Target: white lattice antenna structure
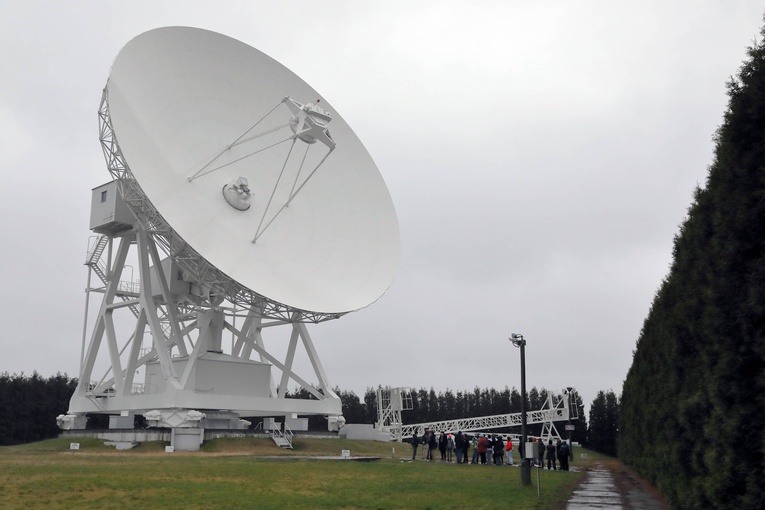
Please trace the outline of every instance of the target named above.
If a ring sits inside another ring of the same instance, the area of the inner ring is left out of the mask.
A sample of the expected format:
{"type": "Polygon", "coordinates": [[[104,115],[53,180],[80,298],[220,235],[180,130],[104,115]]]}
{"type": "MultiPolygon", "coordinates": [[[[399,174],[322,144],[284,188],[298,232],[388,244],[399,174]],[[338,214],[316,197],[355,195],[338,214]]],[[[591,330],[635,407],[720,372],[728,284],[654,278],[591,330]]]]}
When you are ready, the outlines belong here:
{"type": "Polygon", "coordinates": [[[398,441],[402,441],[402,429],[403,425],[401,412],[414,409],[411,395],[408,388],[400,388],[378,388],[376,393],[378,421],[376,425],[377,429],[390,434],[393,439],[398,441]]]}
{"type": "MultiPolygon", "coordinates": [[[[402,425],[402,437],[409,437],[414,434],[421,435],[426,427],[437,432],[449,433],[479,431],[498,428],[520,426],[522,413],[513,413],[508,414],[478,417],[423,423],[402,425]]],[[[543,423],[542,437],[546,439],[560,439],[561,437],[553,423],[578,418],[576,411],[571,412],[568,398],[549,394],[541,410],[527,412],[527,423],[532,424],[543,423]]]]}
{"type": "MultiPolygon", "coordinates": [[[[290,321],[269,319],[259,309],[238,307],[186,278],[183,270],[160,252],[143,228],[134,225],[126,231],[100,235],[88,255],[86,265],[90,268],[87,293],[103,294],[103,300],[87,348],[83,337],[83,357],[79,384],[70,403],[70,413],[98,413],[117,414],[122,411],[140,414],[148,410],[192,406],[204,409],[226,409],[244,416],[299,414],[323,414],[336,417],[342,413],[340,399],[332,390],[305,324],[297,320],[290,321]],[[129,255],[138,258],[139,282],[122,282],[129,255]],[[297,347],[302,347],[311,364],[312,373],[297,373],[294,363],[297,347]],[[314,397],[309,400],[285,398],[289,383],[296,383],[314,397]],[[266,347],[269,338],[286,344],[286,352],[279,357],[266,347]],[[99,357],[108,363],[100,378],[95,372],[99,357]],[[145,382],[135,382],[139,373],[145,382]],[[265,332],[279,331],[278,337],[265,332]],[[223,341],[230,334],[230,345],[223,341]],[[130,329],[118,327],[130,323],[130,329]]],[[[120,199],[114,182],[95,191],[120,199]]]]}

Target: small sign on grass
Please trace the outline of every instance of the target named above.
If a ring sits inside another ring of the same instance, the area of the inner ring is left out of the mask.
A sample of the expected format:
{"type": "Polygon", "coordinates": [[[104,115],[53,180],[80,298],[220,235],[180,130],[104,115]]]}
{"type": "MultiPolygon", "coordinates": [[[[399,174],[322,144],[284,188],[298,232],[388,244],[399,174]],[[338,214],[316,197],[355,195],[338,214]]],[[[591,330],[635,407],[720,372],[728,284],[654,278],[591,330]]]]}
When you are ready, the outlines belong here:
{"type": "Polygon", "coordinates": [[[350,454],[350,450],[342,450],[341,453],[342,458],[345,459],[349,459],[351,455],[350,454]]]}
{"type": "Polygon", "coordinates": [[[70,443],[69,449],[72,450],[79,450],[80,448],[80,443],[70,443]]]}

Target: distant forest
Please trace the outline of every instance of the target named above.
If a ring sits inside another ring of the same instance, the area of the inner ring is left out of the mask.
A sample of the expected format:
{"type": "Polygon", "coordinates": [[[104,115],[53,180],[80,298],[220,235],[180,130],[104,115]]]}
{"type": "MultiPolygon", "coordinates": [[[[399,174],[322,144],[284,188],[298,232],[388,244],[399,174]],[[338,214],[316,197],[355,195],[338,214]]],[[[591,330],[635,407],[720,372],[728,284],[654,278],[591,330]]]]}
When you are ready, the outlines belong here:
{"type": "Polygon", "coordinates": [[[0,445],[20,444],[55,437],[61,432],[56,423],[56,417],[67,412],[70,398],[76,387],[76,380],[60,374],[45,379],[35,372],[30,376],[4,373],[0,374],[0,445]]]}
{"type": "MultiPolygon", "coordinates": [[[[35,372],[31,376],[11,374],[0,372],[0,445],[20,444],[55,437],[60,433],[56,423],[56,417],[67,412],[70,398],[76,386],[76,380],[61,374],[45,379],[35,372]]],[[[506,388],[500,391],[490,388],[476,388],[471,391],[456,391],[448,390],[437,393],[432,389],[421,389],[412,391],[413,410],[404,411],[402,416],[404,423],[415,423],[521,412],[521,399],[518,390],[506,388]]],[[[343,414],[348,423],[374,424],[377,420],[376,390],[369,387],[361,398],[353,392],[334,388],[343,403],[343,414]]],[[[577,395],[576,404],[580,419],[574,422],[576,429],[572,434],[572,440],[583,443],[587,441],[587,422],[581,397],[577,395]]],[[[527,394],[528,411],[541,409],[548,395],[548,390],[533,388],[527,394]]],[[[320,416],[309,417],[309,430],[326,430],[326,420],[320,416]]],[[[109,425],[105,417],[94,416],[88,423],[89,428],[105,428],[109,425]]],[[[310,394],[304,391],[288,393],[288,398],[311,398],[310,394]]],[[[527,434],[536,435],[540,433],[541,425],[529,425],[527,434]]],[[[556,423],[560,433],[565,436],[564,423],[556,423]]],[[[609,444],[615,448],[615,436],[612,441],[607,441],[604,450],[609,450],[609,444]]],[[[605,419],[612,424],[615,431],[615,419],[605,419]]],[[[254,426],[261,418],[251,418],[254,426]]],[[[595,434],[602,439],[606,434],[595,434]]],[[[596,418],[595,423],[604,422],[596,418]]]]}
{"type": "Polygon", "coordinates": [[[727,83],[729,100],[722,124],[715,134],[715,155],[703,188],[697,188],[687,216],[675,238],[672,267],[656,295],[637,342],[633,362],[623,386],[620,410],[619,457],[656,485],[676,509],[714,508],[719,509],[765,509],[765,177],[765,46],[756,40],[738,74],[727,83]]]}

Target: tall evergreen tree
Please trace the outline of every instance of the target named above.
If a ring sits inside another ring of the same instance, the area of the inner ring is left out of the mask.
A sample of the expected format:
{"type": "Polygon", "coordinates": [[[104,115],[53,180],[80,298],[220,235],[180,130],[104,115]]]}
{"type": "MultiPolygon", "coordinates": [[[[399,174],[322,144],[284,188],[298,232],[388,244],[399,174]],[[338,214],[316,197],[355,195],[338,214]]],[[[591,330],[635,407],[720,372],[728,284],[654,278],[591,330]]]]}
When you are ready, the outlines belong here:
{"type": "Polygon", "coordinates": [[[697,189],[686,219],[675,239],[672,267],[655,298],[640,335],[622,394],[620,457],[658,485],[676,508],[733,508],[737,510],[765,508],[764,470],[765,442],[761,439],[765,418],[761,405],[765,403],[765,47],[755,42],[737,76],[728,83],[729,106],[716,136],[715,156],[704,187],[697,189]]]}
{"type": "Polygon", "coordinates": [[[363,423],[375,423],[377,420],[377,401],[376,390],[370,387],[366,389],[364,397],[364,404],[366,412],[367,418],[363,423]]]}
{"type": "Polygon", "coordinates": [[[606,392],[600,390],[590,406],[588,437],[588,445],[595,450],[610,455],[616,455],[617,451],[617,444],[619,420],[619,404],[618,399],[614,392],[610,390],[606,392]]]}
{"type": "Polygon", "coordinates": [[[366,408],[366,404],[362,403],[358,396],[352,391],[343,391],[336,387],[334,390],[341,400],[342,404],[342,409],[343,415],[347,423],[361,424],[370,423],[368,414],[366,408]]]}

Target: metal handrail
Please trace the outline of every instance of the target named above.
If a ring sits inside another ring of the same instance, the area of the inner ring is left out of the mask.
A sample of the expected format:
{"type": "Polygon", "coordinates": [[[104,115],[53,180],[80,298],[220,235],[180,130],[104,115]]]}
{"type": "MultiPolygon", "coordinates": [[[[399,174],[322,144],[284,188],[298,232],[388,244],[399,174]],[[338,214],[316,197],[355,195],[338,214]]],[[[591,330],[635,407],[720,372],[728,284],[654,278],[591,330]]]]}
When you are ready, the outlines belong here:
{"type": "Polygon", "coordinates": [[[282,447],[286,448],[293,449],[293,445],[292,442],[294,434],[286,423],[284,423],[284,434],[278,429],[272,429],[272,438],[276,444],[282,447]]]}

